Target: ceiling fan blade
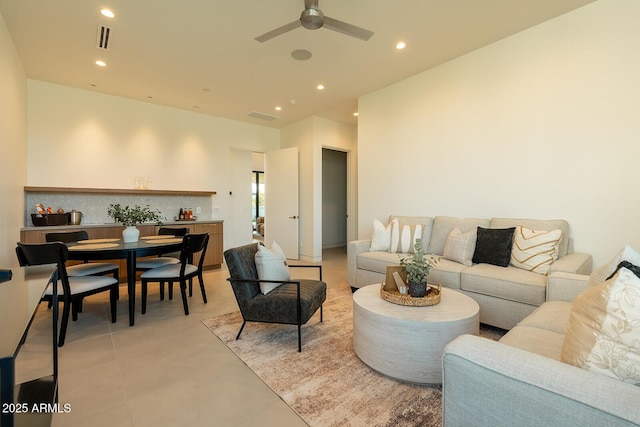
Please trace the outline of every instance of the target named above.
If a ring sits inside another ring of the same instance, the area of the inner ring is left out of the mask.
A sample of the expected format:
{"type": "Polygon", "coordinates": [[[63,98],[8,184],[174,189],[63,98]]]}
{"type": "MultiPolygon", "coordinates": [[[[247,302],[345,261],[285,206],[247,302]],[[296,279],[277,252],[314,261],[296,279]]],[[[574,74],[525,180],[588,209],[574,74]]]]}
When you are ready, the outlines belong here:
{"type": "Polygon", "coordinates": [[[301,26],[300,20],[297,20],[290,23],[268,32],[256,37],[255,36],[255,40],[259,42],[264,42],[276,37],[287,32],[295,29],[301,26]]]}
{"type": "Polygon", "coordinates": [[[323,27],[334,31],[360,39],[366,41],[375,33],[366,29],[350,24],[325,16],[324,19],[324,23],[323,27]]]}

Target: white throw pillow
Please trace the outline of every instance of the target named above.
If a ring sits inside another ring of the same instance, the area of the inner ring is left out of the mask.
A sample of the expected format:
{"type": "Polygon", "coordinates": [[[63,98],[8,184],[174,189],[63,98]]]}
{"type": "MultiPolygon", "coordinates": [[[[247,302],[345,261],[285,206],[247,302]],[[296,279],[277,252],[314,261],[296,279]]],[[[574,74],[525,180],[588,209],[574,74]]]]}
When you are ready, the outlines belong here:
{"type": "Polygon", "coordinates": [[[591,274],[588,284],[589,287],[596,285],[605,281],[616,269],[620,262],[627,261],[635,265],[640,266],[640,253],[636,252],[634,249],[627,245],[625,245],[613,259],[606,264],[600,267],[591,274]]]}
{"type": "Polygon", "coordinates": [[[597,373],[640,386],[640,279],[627,268],[621,268],[614,277],[581,293],[574,299],[561,354],[561,361],[597,373]]]}
{"type": "MultiPolygon", "coordinates": [[[[270,249],[260,244],[258,246],[258,251],[255,255],[255,261],[259,280],[279,280],[286,281],[290,280],[290,274],[285,254],[279,245],[274,240],[270,249]]],[[[260,289],[263,294],[267,294],[283,283],[260,283],[260,289]]]]}
{"type": "Polygon", "coordinates": [[[558,259],[559,243],[562,237],[562,230],[558,229],[547,231],[536,231],[523,226],[517,226],[514,235],[514,239],[511,256],[511,265],[525,270],[547,275],[551,264],[558,259]]]}
{"type": "Polygon", "coordinates": [[[446,241],[443,253],[444,258],[460,263],[467,266],[471,266],[477,238],[477,230],[472,230],[463,234],[459,228],[455,227],[449,234],[446,241]]]}
{"type": "Polygon", "coordinates": [[[417,239],[422,239],[423,226],[421,224],[411,225],[401,225],[395,220],[396,222],[392,224],[391,235],[391,242],[389,252],[396,253],[414,253],[414,247],[417,239]]]}
{"type": "Polygon", "coordinates": [[[379,219],[374,219],[373,224],[373,234],[369,251],[381,251],[388,252],[390,248],[391,238],[391,231],[393,224],[399,222],[396,220],[392,221],[385,227],[379,219]]]}

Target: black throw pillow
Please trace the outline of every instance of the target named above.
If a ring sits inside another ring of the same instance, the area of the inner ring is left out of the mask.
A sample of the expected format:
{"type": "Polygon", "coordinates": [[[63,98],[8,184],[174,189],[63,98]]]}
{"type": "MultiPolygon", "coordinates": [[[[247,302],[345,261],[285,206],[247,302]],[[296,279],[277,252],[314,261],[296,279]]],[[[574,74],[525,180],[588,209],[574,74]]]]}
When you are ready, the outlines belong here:
{"type": "Polygon", "coordinates": [[[608,280],[612,278],[617,273],[620,268],[626,268],[636,275],[639,279],[640,277],[640,267],[633,264],[628,261],[621,261],[618,265],[616,269],[606,280],[608,280]]]}
{"type": "Polygon", "coordinates": [[[510,262],[513,243],[513,236],[515,231],[515,227],[500,229],[492,229],[477,227],[477,237],[474,255],[472,259],[473,263],[486,263],[503,267],[507,267],[510,262]]]}

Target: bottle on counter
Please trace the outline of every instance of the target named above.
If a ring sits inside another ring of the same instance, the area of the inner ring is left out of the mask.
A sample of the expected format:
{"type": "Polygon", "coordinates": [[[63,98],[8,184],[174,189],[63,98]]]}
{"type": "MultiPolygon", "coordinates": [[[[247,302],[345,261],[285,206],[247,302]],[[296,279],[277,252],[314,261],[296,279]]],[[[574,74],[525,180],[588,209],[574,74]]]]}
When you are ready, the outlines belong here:
{"type": "Polygon", "coordinates": [[[190,220],[192,219],[193,215],[192,208],[189,208],[188,212],[188,216],[190,220]]]}
{"type": "Polygon", "coordinates": [[[182,208],[181,207],[179,213],[178,218],[179,220],[183,220],[184,218],[184,212],[182,208]]]}

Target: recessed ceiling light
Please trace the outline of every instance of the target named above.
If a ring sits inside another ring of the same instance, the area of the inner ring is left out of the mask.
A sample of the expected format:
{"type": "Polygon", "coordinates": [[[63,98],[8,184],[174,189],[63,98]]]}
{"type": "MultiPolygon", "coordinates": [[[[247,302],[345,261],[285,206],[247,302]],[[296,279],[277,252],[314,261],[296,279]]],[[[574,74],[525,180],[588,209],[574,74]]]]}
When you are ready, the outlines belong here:
{"type": "Polygon", "coordinates": [[[148,97],[147,95],[147,99],[153,99],[153,97],[149,95],[148,97]]]}
{"type": "Polygon", "coordinates": [[[276,106],[275,109],[277,111],[281,111],[282,109],[282,107],[280,106],[276,106]]]}
{"type": "Polygon", "coordinates": [[[325,88],[326,87],[322,84],[319,84],[315,87],[319,90],[324,90],[325,88]]]}
{"type": "Polygon", "coordinates": [[[206,88],[204,88],[203,91],[205,93],[209,93],[210,91],[210,89],[206,88]]]}
{"type": "Polygon", "coordinates": [[[354,112],[353,115],[353,116],[358,117],[359,115],[359,113],[358,112],[354,112]]]}
{"type": "Polygon", "coordinates": [[[101,67],[105,67],[106,65],[106,63],[105,62],[101,60],[97,60],[96,62],[95,60],[95,64],[101,67]]]}
{"type": "Polygon", "coordinates": [[[401,41],[397,43],[395,47],[396,47],[397,50],[401,50],[405,48],[406,47],[406,43],[403,41],[401,41]]]}
{"type": "Polygon", "coordinates": [[[90,83],[90,87],[93,88],[97,87],[96,86],[96,84],[92,83],[90,83]]]}
{"type": "Polygon", "coordinates": [[[114,18],[115,16],[115,14],[110,10],[105,8],[101,10],[101,14],[106,17],[110,18],[114,18]]]}
{"type": "Polygon", "coordinates": [[[194,110],[198,110],[199,108],[199,106],[195,105],[193,107],[194,110]]]}

